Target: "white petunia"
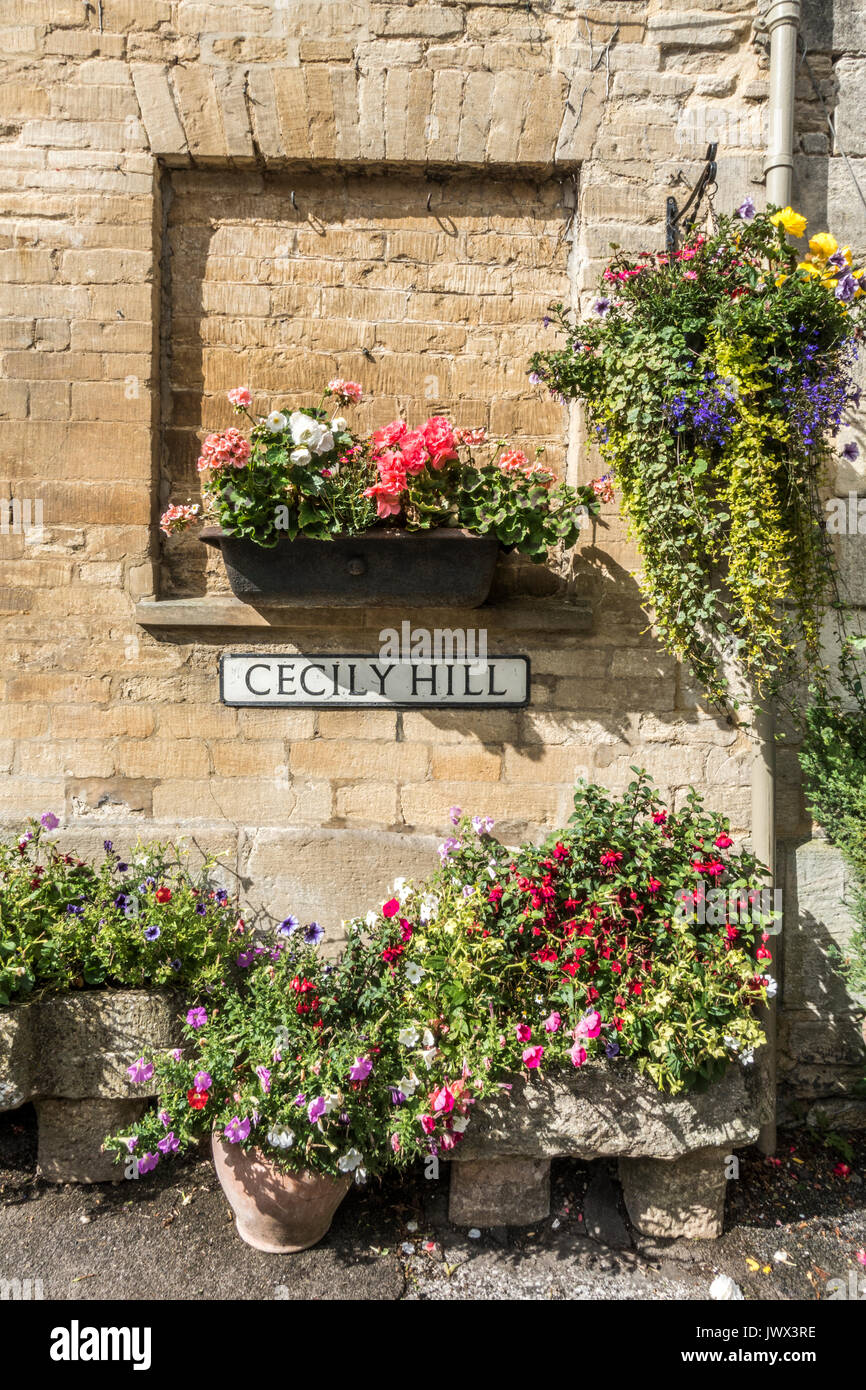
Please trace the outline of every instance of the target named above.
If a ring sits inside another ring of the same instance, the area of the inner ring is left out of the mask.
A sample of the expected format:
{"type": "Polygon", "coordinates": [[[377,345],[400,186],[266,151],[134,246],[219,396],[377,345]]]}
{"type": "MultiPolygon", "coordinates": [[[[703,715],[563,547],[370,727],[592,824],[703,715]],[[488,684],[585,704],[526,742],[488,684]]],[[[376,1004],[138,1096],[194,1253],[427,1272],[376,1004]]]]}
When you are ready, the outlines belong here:
{"type": "Polygon", "coordinates": [[[431,1030],[428,1028],[423,1031],[421,1040],[423,1048],[428,1049],[435,1045],[435,1039],[431,1030]]]}
{"type": "Polygon", "coordinates": [[[422,924],[427,924],[435,920],[439,906],[439,900],[435,895],[427,894],[422,897],[420,904],[419,919],[422,924]]]}
{"type": "Polygon", "coordinates": [[[355,1181],[360,1183],[366,1180],[366,1171],[363,1166],[363,1156],[353,1147],[337,1160],[338,1169],[345,1173],[354,1173],[355,1181]]]}
{"type": "Polygon", "coordinates": [[[419,1034],[417,1028],[413,1025],[408,1025],[400,1030],[398,1034],[398,1041],[403,1047],[413,1048],[418,1044],[419,1034]]]}
{"type": "Polygon", "coordinates": [[[422,1050],[421,1055],[427,1069],[430,1070],[434,1061],[438,1050],[435,1045],[427,1049],[422,1050]]]}
{"type": "Polygon", "coordinates": [[[470,1121],[470,1116],[459,1116],[452,1119],[452,1129],[458,1133],[464,1133],[470,1121]]]}
{"type": "Polygon", "coordinates": [[[288,427],[288,418],[281,411],[273,410],[266,418],[265,423],[267,428],[270,432],[275,434],[283,432],[288,427]]]}
{"type": "Polygon", "coordinates": [[[406,962],[405,969],[406,976],[411,984],[416,985],[420,982],[425,973],[424,969],[414,961],[406,962]]]}
{"type": "Polygon", "coordinates": [[[770,976],[766,987],[767,998],[774,998],[778,991],[778,982],[774,977],[770,976]]]}
{"type": "Polygon", "coordinates": [[[373,909],[367,912],[364,921],[369,928],[372,928],[376,926],[378,922],[378,915],[373,909]]]}
{"type": "Polygon", "coordinates": [[[295,1136],[293,1131],[285,1125],[275,1125],[267,1133],[267,1141],[273,1147],[285,1150],[291,1147],[294,1141],[295,1136]]]}
{"type": "Polygon", "coordinates": [[[398,1089],[408,1098],[412,1098],[420,1083],[412,1072],[410,1075],[402,1077],[398,1084],[398,1089]]]}
{"type": "Polygon", "coordinates": [[[392,894],[402,906],[410,895],[412,890],[408,880],[403,877],[399,877],[394,880],[392,888],[392,894]]]}

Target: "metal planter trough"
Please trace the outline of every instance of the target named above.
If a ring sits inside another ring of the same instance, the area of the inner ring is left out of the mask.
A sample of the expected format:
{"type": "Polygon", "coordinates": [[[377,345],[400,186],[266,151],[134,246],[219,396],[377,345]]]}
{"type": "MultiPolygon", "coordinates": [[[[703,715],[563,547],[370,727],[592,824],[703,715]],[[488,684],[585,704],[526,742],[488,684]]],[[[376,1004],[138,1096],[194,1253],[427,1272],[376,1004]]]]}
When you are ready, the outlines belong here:
{"type": "Polygon", "coordinates": [[[450,1219],[457,1225],[484,1227],[531,1224],[550,1214],[550,1160],[556,1157],[617,1158],[626,1209],[635,1228],[646,1235],[666,1237],[716,1238],[723,1230],[727,1159],[733,1148],[754,1144],[765,1113],[761,1078],[731,1066],[720,1081],[706,1091],[664,1095],[631,1067],[588,1064],[572,1075],[551,1076],[543,1081],[516,1079],[511,1090],[476,1107],[464,1142],[451,1154],[450,1219]]]}
{"type": "Polygon", "coordinates": [[[319,607],[363,607],[395,604],[436,607],[476,607],[485,601],[491,589],[499,548],[496,537],[477,536],[460,529],[440,528],[424,532],[377,529],[355,536],[321,540],[303,536],[282,539],[271,549],[215,528],[204,528],[200,535],[201,542],[220,549],[233,593],[243,601],[319,607]]]}
{"type": "Polygon", "coordinates": [[[100,1149],[107,1133],[122,1131],[140,1117],[153,1090],[131,1084],[125,1070],[146,1051],[176,1047],[181,1041],[181,996],[170,990],[98,990],[56,995],[0,1009],[0,1110],[13,1110],[32,1100],[38,1116],[38,1163],[41,1176],[49,1181],[89,1183],[121,1180],[123,1168],[100,1149]]]}

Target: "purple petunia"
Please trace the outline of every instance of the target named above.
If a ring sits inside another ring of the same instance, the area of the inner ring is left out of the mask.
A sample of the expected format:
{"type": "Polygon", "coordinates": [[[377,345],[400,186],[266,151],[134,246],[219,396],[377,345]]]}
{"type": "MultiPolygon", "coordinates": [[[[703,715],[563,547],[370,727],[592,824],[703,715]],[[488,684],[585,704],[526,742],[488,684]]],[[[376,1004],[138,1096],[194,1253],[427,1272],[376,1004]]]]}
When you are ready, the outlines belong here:
{"type": "Polygon", "coordinates": [[[132,1083],[138,1085],[150,1080],[154,1072],[154,1065],[148,1062],[142,1057],[127,1068],[127,1073],[132,1083]]]}
{"type": "Polygon", "coordinates": [[[372,1070],[372,1061],[368,1058],[364,1056],[357,1056],[349,1070],[349,1076],[351,1080],[356,1082],[366,1080],[372,1070]]]}
{"type": "Polygon", "coordinates": [[[109,854],[113,852],[113,843],[109,840],[104,840],[104,848],[105,852],[109,854]]]}
{"type": "Polygon", "coordinates": [[[284,936],[289,937],[296,931],[300,924],[299,919],[293,914],[289,914],[279,925],[277,929],[278,933],[284,936]]]}
{"type": "Polygon", "coordinates": [[[238,953],[236,960],[238,967],[244,969],[249,967],[252,963],[255,954],[253,950],[238,953]]]}
{"type": "Polygon", "coordinates": [[[604,317],[610,310],[612,306],[612,301],[606,297],[601,297],[594,302],[593,307],[594,312],[601,317],[604,317]]]}
{"type": "Polygon", "coordinates": [[[196,905],[195,910],[196,914],[201,916],[205,916],[207,912],[207,908],[205,904],[200,903],[196,905]]]}
{"type": "Polygon", "coordinates": [[[242,1120],[238,1117],[234,1116],[225,1127],[223,1131],[226,1138],[232,1143],[240,1143],[244,1141],[248,1138],[251,1128],[251,1121],[246,1118],[242,1120]]]}
{"type": "Polygon", "coordinates": [[[165,1137],[157,1143],[157,1148],[161,1151],[164,1156],[177,1151],[179,1147],[179,1140],[171,1130],[165,1137]]]}
{"type": "Polygon", "coordinates": [[[205,1026],[208,1020],[205,1008],[201,1006],[197,1006],[188,1010],[186,1016],[186,1020],[189,1026],[196,1029],[205,1026]]]}
{"type": "Polygon", "coordinates": [[[841,456],[852,462],[856,460],[859,456],[860,451],[857,443],[853,441],[849,441],[841,450],[841,456]]]}
{"type": "Polygon", "coordinates": [[[263,1065],[258,1065],[255,1070],[261,1084],[264,1093],[269,1095],[271,1083],[271,1073],[269,1069],[263,1065]]]}
{"type": "Polygon", "coordinates": [[[206,1071],[203,1070],[196,1073],[193,1080],[193,1088],[198,1091],[209,1091],[213,1084],[211,1075],[206,1071]]]}
{"type": "Polygon", "coordinates": [[[137,1162],[137,1170],[140,1175],[145,1174],[155,1169],[159,1161],[159,1157],[157,1154],[145,1153],[137,1162]]]}
{"type": "Polygon", "coordinates": [[[303,934],[303,939],[305,943],[312,946],[316,946],[321,941],[325,934],[324,929],[316,922],[312,922],[305,927],[303,934]]]}
{"type": "Polygon", "coordinates": [[[756,208],[751,195],[747,195],[742,204],[736,210],[736,215],[743,220],[750,220],[756,215],[756,208]]]}
{"type": "Polygon", "coordinates": [[[326,1111],[327,1107],[325,1099],[322,1095],[311,1101],[307,1109],[308,1118],[311,1124],[316,1123],[326,1111]]]}
{"type": "Polygon", "coordinates": [[[144,935],[145,938],[148,942],[152,942],[156,940],[160,937],[161,933],[159,926],[152,924],[145,928],[144,935]]]}
{"type": "Polygon", "coordinates": [[[59,818],[51,811],[44,813],[41,817],[41,823],[43,827],[49,830],[56,829],[59,824],[59,818]]]}

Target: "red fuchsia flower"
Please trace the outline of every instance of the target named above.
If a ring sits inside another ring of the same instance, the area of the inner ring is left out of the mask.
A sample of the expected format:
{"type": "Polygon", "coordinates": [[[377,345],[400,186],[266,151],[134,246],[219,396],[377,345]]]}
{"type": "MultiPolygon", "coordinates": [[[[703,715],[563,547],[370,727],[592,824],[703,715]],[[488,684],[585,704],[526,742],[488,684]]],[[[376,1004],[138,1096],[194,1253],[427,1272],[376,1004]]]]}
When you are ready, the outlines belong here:
{"type": "Polygon", "coordinates": [[[187,1099],[191,1108],[195,1110],[200,1110],[204,1108],[208,1101],[209,1097],[208,1092],[198,1089],[190,1089],[187,1093],[187,1099]]]}
{"type": "Polygon", "coordinates": [[[600,856],[600,863],[603,868],[613,868],[623,860],[623,853],[607,850],[600,856]]]}
{"type": "Polygon", "coordinates": [[[585,1048],[577,1041],[570,1051],[570,1058],[575,1068],[582,1066],[587,1061],[587,1054],[585,1048]]]}
{"type": "Polygon", "coordinates": [[[444,417],[435,416],[428,419],[423,428],[423,438],[430,455],[430,465],[435,469],[439,469],[446,463],[457,457],[455,436],[450,422],[444,417]]]}
{"type": "Polygon", "coordinates": [[[164,886],[160,886],[155,891],[155,900],[161,904],[169,902],[172,897],[172,893],[170,889],[164,886]]]}
{"type": "Polygon", "coordinates": [[[703,872],[710,877],[717,877],[723,874],[726,866],[720,861],[713,861],[703,866],[703,872]]]}
{"type": "Polygon", "coordinates": [[[363,390],[360,384],[337,378],[328,382],[326,390],[327,394],[336,396],[342,404],[359,404],[363,395],[363,390]]]}
{"type": "Polygon", "coordinates": [[[516,1037],[519,1042],[529,1042],[531,1038],[531,1030],[528,1025],[521,1023],[516,1026],[516,1037]]]}
{"type": "Polygon", "coordinates": [[[227,397],[230,402],[238,411],[249,407],[252,403],[252,397],[248,388],[235,388],[227,392],[227,397]]]}
{"type": "Polygon", "coordinates": [[[648,883],[648,890],[652,895],[658,892],[662,886],[661,882],[651,876],[648,883]]]}
{"type": "Polygon", "coordinates": [[[762,938],[762,943],[758,948],[756,952],[756,959],[763,960],[772,961],[773,957],[769,949],[767,948],[765,943],[767,939],[766,935],[762,938]]]}
{"type": "Polygon", "coordinates": [[[723,850],[730,848],[733,844],[733,840],[727,834],[723,832],[715,839],[714,843],[716,847],[723,850]]]}
{"type": "Polygon", "coordinates": [[[667,820],[667,812],[664,810],[652,814],[652,822],[659,825],[665,824],[667,820]]]}
{"type": "Polygon", "coordinates": [[[525,1066],[529,1069],[535,1069],[539,1067],[545,1051],[544,1047],[539,1045],[524,1049],[522,1055],[522,1059],[525,1066]]]}
{"type": "Polygon", "coordinates": [[[504,889],[498,885],[494,885],[490,890],[488,894],[488,902],[498,909],[502,899],[504,889]]]}
{"type": "Polygon", "coordinates": [[[557,1032],[561,1025],[561,1015],[554,1010],[544,1021],[543,1025],[546,1032],[553,1034],[557,1032]]]}
{"type": "Polygon", "coordinates": [[[392,898],[385,903],[382,908],[382,913],[385,918],[390,919],[396,915],[400,908],[400,903],[396,898],[392,898]]]}
{"type": "Polygon", "coordinates": [[[419,1121],[425,1134],[430,1135],[435,1131],[436,1125],[435,1119],[430,1114],[424,1114],[419,1117],[419,1121]]]}

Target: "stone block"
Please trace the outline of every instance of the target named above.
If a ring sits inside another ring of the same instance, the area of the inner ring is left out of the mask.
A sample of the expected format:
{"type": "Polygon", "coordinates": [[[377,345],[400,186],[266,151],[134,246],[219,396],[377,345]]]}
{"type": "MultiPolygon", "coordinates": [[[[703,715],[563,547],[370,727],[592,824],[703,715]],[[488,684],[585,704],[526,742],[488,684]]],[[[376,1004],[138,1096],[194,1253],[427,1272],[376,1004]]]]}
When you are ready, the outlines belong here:
{"type": "Polygon", "coordinates": [[[450,1163],[449,1219],[456,1225],[478,1227],[527,1225],[546,1218],[550,1212],[550,1165],[549,1161],[517,1158],[454,1162],[450,1163]]]}
{"type": "Polygon", "coordinates": [[[37,1159],[39,1175],[47,1182],[91,1184],[101,1182],[119,1182],[124,1180],[124,1163],[116,1162],[113,1154],[102,1152],[102,1143],[107,1135],[121,1133],[140,1119],[146,1107],[146,1100],[83,1099],[69,1100],[51,1098],[35,1101],[38,1126],[38,1150],[37,1159]]]}
{"type": "Polygon", "coordinates": [[[626,1208],[632,1224],[644,1235],[665,1238],[716,1239],[723,1231],[726,1182],[725,1170],[726,1152],[725,1148],[705,1148],[673,1160],[650,1158],[619,1158],[619,1173],[626,1208]]]}

